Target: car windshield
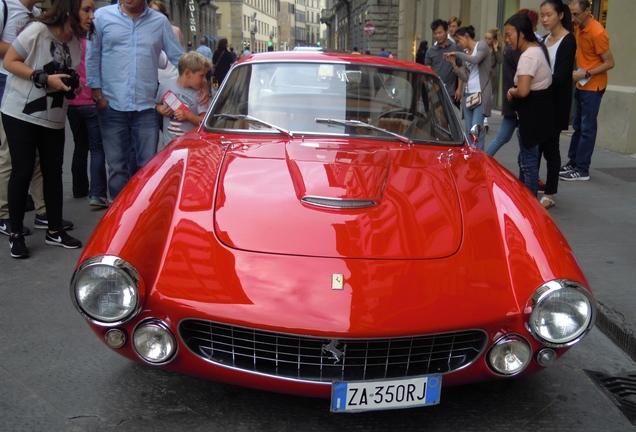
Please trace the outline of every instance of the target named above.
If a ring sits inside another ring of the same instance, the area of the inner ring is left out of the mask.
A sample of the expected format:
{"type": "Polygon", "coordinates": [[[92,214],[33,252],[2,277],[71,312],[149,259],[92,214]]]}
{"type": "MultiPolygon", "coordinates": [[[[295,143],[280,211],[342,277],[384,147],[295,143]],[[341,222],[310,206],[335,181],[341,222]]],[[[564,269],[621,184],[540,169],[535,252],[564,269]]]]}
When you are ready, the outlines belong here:
{"type": "Polygon", "coordinates": [[[205,127],[209,130],[230,129],[251,132],[293,135],[341,135],[385,138],[416,143],[463,143],[463,134],[451,103],[440,80],[435,76],[412,69],[387,68],[370,65],[316,62],[288,62],[249,63],[237,66],[232,72],[216,98],[206,119],[205,127]]]}

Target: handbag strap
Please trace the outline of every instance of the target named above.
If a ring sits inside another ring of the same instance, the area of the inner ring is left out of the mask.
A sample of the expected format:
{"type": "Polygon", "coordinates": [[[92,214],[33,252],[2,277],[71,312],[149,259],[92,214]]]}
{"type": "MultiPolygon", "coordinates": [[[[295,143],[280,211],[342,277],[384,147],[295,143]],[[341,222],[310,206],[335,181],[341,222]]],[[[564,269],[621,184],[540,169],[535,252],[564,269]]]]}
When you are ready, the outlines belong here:
{"type": "Polygon", "coordinates": [[[225,50],[224,50],[219,58],[218,58],[216,63],[214,63],[213,67],[216,67],[225,53],[227,51],[225,50]]]}

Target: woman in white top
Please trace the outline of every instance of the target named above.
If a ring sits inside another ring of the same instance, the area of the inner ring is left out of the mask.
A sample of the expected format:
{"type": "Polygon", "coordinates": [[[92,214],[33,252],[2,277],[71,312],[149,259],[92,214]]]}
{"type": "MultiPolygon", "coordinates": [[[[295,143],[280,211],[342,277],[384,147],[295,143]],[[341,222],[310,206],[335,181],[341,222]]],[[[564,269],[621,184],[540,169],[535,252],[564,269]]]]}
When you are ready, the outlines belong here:
{"type": "Polygon", "coordinates": [[[541,147],[551,145],[549,141],[555,139],[554,113],[550,87],[552,82],[552,73],[548,56],[547,49],[538,40],[532,29],[532,24],[528,16],[524,14],[515,14],[505,22],[505,41],[513,49],[521,52],[514,80],[515,86],[507,91],[507,98],[518,115],[521,140],[519,157],[520,179],[536,197],[537,196],[539,176],[539,152],[541,147]]]}
{"type": "MultiPolygon", "coordinates": [[[[461,52],[448,53],[446,57],[451,63],[456,74],[465,84],[463,102],[463,111],[467,135],[474,125],[483,125],[484,117],[491,116],[492,97],[492,83],[490,79],[491,65],[491,57],[489,48],[485,41],[474,41],[475,32],[472,26],[458,28],[454,36],[459,47],[467,51],[467,53],[461,52]],[[477,93],[481,93],[481,104],[469,109],[466,104],[466,98],[477,93]],[[463,61],[463,66],[459,67],[456,61],[457,57],[463,61]]],[[[483,133],[476,144],[477,148],[484,150],[485,144],[483,133]]]]}

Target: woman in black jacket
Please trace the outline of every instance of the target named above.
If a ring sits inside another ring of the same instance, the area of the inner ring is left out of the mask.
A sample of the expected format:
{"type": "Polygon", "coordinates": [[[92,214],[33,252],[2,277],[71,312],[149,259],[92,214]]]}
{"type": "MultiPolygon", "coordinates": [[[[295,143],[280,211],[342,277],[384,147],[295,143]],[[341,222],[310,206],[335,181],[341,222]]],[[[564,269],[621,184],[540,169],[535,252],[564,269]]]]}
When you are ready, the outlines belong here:
{"type": "Polygon", "coordinates": [[[213,55],[212,62],[214,71],[212,75],[215,79],[216,83],[220,86],[221,85],[230,69],[233,62],[233,57],[231,53],[227,50],[228,44],[228,40],[225,38],[221,38],[219,41],[218,46],[213,55]]]}
{"type": "Polygon", "coordinates": [[[550,32],[543,41],[548,50],[552,69],[552,83],[551,87],[554,113],[555,117],[555,139],[548,142],[548,146],[543,146],[540,150],[547,162],[547,173],[545,191],[540,203],[546,208],[552,208],[555,204],[553,197],[557,192],[561,162],[559,147],[559,138],[561,131],[568,129],[573,87],[572,73],[577,45],[574,35],[572,34],[573,28],[569,7],[563,4],[562,0],[545,0],[541,5],[540,18],[544,28],[550,32]]]}

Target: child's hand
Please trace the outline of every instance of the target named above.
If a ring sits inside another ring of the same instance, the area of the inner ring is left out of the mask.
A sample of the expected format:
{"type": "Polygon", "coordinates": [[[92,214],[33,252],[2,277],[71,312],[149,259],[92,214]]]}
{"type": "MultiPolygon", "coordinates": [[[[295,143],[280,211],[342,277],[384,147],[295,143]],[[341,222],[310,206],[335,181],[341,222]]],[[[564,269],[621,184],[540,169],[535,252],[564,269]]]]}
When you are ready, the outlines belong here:
{"type": "Polygon", "coordinates": [[[156,108],[157,112],[163,116],[167,116],[168,117],[172,115],[173,114],[172,110],[169,106],[161,104],[157,104],[156,108]]]}
{"type": "Polygon", "coordinates": [[[174,111],[173,116],[179,121],[188,121],[188,112],[181,110],[176,110],[178,111],[174,111]]]}

